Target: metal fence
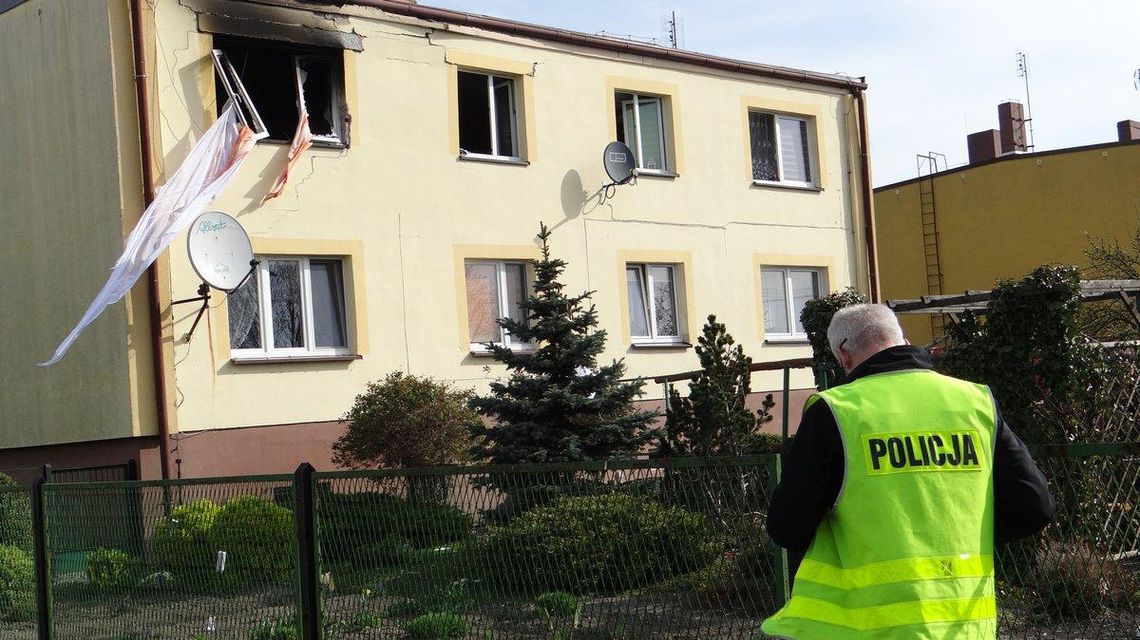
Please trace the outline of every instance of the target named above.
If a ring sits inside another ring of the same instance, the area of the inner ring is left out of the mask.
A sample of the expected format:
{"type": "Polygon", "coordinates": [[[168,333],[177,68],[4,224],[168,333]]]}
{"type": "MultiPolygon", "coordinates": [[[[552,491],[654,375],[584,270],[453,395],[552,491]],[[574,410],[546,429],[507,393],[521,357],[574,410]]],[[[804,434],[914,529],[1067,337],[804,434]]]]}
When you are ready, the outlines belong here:
{"type": "MultiPolygon", "coordinates": [[[[0,544],[15,544],[16,552],[0,546],[0,638],[228,638],[266,640],[317,637],[331,638],[606,639],[670,638],[745,639],[759,637],[759,623],[787,599],[786,559],[764,536],[764,514],[780,468],[777,457],[631,461],[586,464],[317,473],[305,464],[295,475],[160,482],[49,483],[0,491],[0,544]],[[99,546],[79,551],[59,543],[78,538],[99,546]]],[[[1043,446],[1034,452],[1058,499],[1058,520],[1042,535],[998,553],[1000,632],[1002,638],[1132,638],[1140,627],[1140,444],[1043,446]]]]}

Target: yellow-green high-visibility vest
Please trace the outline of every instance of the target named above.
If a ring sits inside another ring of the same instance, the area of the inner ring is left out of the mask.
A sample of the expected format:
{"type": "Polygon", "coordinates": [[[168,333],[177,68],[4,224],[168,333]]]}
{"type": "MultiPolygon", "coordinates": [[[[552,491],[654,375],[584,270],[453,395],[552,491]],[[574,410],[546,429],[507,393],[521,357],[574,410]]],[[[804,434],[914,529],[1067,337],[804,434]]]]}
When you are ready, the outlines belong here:
{"type": "Polygon", "coordinates": [[[837,421],[845,455],[845,477],[835,506],[822,520],[796,576],[791,597],[783,608],[763,623],[762,630],[771,637],[799,640],[895,640],[992,639],[997,636],[993,573],[993,455],[996,432],[995,407],[988,388],[925,370],[915,369],[867,376],[815,395],[807,402],[826,401],[837,421]]]}

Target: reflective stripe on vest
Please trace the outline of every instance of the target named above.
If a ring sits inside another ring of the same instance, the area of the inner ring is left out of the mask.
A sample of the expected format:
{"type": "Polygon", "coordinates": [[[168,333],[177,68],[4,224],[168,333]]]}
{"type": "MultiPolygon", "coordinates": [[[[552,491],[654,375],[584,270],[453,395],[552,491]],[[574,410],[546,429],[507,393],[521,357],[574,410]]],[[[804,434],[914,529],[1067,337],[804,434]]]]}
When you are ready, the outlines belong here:
{"type": "Polygon", "coordinates": [[[962,638],[986,640],[996,637],[996,604],[994,599],[992,455],[996,426],[992,399],[987,388],[921,369],[868,376],[817,395],[808,402],[826,401],[839,427],[845,456],[845,478],[835,507],[822,521],[796,575],[790,602],[761,626],[765,634],[792,639],[882,640],[962,638]]]}

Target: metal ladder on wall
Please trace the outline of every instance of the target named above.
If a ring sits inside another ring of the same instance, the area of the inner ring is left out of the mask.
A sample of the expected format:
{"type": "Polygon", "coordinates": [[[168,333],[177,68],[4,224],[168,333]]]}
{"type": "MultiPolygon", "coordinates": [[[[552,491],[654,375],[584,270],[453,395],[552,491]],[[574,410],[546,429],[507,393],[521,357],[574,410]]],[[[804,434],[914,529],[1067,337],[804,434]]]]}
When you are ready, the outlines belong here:
{"type": "MultiPolygon", "coordinates": [[[[940,162],[943,170],[947,168],[946,157],[942,154],[934,152],[916,155],[920,204],[920,210],[927,291],[927,295],[943,295],[943,275],[940,261],[934,177],[939,171],[940,162]]],[[[945,315],[933,313],[930,317],[931,323],[932,338],[935,342],[945,335],[945,315]]]]}

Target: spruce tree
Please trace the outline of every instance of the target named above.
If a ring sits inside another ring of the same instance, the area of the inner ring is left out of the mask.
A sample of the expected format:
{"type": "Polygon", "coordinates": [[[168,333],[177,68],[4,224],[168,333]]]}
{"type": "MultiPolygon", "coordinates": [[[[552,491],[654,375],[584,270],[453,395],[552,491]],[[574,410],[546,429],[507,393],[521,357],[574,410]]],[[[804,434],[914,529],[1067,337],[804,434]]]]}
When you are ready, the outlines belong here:
{"type": "Polygon", "coordinates": [[[526,322],[503,317],[498,323],[516,339],[532,345],[534,350],[516,350],[496,344],[487,345],[496,360],[508,366],[508,380],[491,383],[489,395],[472,398],[471,407],[495,423],[475,427],[474,434],[481,442],[472,449],[473,456],[498,464],[590,461],[634,456],[658,435],[651,425],[659,415],[655,412],[634,409],[632,402],[642,395],[643,381],[621,382],[626,369],[621,359],[600,367],[596,361],[605,348],[606,331],[596,329],[598,318],[596,308],[590,302],[592,291],[569,297],[559,279],[567,263],[550,255],[550,231],[544,224],[540,226],[541,258],[534,263],[535,281],[532,293],[520,305],[526,315],[526,322]]]}
{"type": "Polygon", "coordinates": [[[701,373],[689,384],[689,397],[682,397],[675,388],[670,390],[666,415],[666,428],[654,455],[665,457],[692,456],[735,456],[756,454],[771,450],[774,442],[760,433],[760,427],[773,419],[769,412],[774,405],[771,394],[767,394],[758,413],[746,407],[746,397],[750,392],[751,360],[728,332],[725,325],[716,321],[716,315],[709,315],[695,349],[701,365],[701,373]]]}

